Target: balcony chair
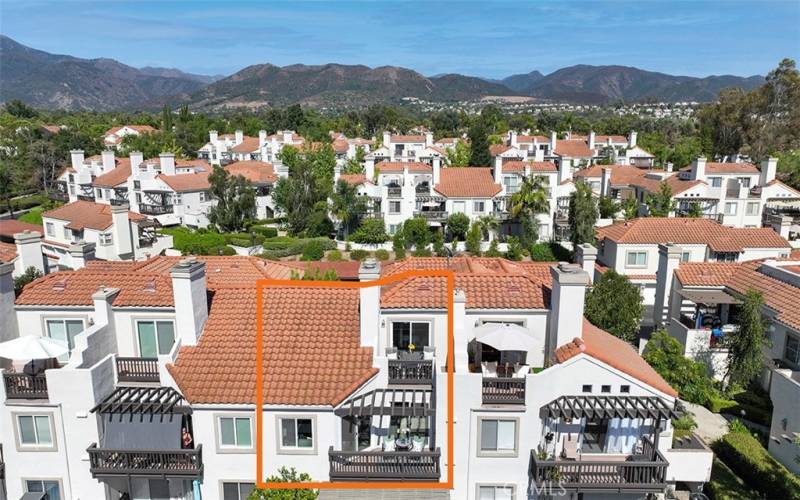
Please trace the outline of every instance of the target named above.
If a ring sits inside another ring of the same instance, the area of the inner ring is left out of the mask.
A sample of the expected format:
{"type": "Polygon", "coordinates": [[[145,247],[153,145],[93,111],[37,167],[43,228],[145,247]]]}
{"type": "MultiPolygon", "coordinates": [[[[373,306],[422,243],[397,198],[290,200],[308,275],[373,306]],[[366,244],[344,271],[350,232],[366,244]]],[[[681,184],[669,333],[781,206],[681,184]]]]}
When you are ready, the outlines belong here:
{"type": "Polygon", "coordinates": [[[579,460],[578,441],[577,436],[573,441],[571,434],[563,437],[562,446],[561,458],[568,460],[579,460]]]}
{"type": "Polygon", "coordinates": [[[482,374],[487,377],[497,378],[497,370],[498,362],[482,362],[481,365],[482,374]]]}

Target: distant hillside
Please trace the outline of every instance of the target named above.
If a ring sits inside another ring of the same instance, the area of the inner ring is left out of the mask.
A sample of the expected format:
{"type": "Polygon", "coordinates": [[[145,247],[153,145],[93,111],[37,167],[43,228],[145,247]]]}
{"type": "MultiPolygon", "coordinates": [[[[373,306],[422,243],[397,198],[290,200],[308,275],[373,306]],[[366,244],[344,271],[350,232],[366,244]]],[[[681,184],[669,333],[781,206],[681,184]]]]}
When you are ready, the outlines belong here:
{"type": "Polygon", "coordinates": [[[158,76],[168,78],[180,78],[192,80],[205,84],[212,83],[221,79],[225,78],[225,75],[204,75],[184,72],[180,70],[173,68],[151,67],[150,66],[139,68],[139,72],[152,76],[158,76]]]}
{"type": "Polygon", "coordinates": [[[519,74],[510,76],[503,79],[500,82],[515,92],[523,94],[528,93],[535,83],[545,77],[538,69],[526,74],[519,74]]]}
{"type": "Polygon", "coordinates": [[[2,66],[0,73],[0,102],[18,98],[36,107],[75,110],[93,110],[104,111],[123,108],[137,108],[154,99],[171,95],[192,93],[202,87],[203,83],[191,78],[177,76],[173,77],[154,76],[111,59],[82,59],[69,56],[52,54],[27,47],[5,36],[0,35],[0,59],[2,66]]]}

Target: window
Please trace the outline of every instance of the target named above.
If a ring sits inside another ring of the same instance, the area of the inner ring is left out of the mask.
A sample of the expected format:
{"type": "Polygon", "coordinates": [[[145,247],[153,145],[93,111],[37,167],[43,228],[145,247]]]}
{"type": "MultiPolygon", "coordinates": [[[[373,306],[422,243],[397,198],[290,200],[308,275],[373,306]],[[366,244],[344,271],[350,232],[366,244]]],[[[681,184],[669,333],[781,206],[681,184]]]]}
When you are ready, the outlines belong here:
{"type": "Polygon", "coordinates": [[[473,205],[473,211],[476,213],[483,213],[485,210],[485,202],[481,201],[475,201],[473,205]]]}
{"type": "Polygon", "coordinates": [[[99,236],[99,242],[100,246],[108,246],[112,245],[112,234],[110,233],[100,233],[99,236]]]}
{"type": "MultiPolygon", "coordinates": [[[[46,328],[48,337],[61,343],[67,346],[71,353],[75,345],[74,338],[84,330],[84,323],[82,319],[51,319],[46,321],[46,328]]],[[[68,360],[69,355],[65,355],[59,360],[64,361],[68,360]]]]}
{"type": "Polygon", "coordinates": [[[582,385],[582,393],[591,393],[592,391],[592,385],[582,385]]]}
{"type": "Polygon", "coordinates": [[[647,264],[647,251],[629,251],[626,255],[626,267],[645,267],[647,264]]]}
{"type": "Polygon", "coordinates": [[[218,421],[219,437],[219,445],[223,448],[244,448],[248,449],[252,448],[252,426],[250,417],[219,417],[218,421]]]}
{"type": "Polygon", "coordinates": [[[515,498],[515,490],[513,486],[478,486],[478,496],[477,500],[511,500],[515,498]]]}
{"type": "Polygon", "coordinates": [[[250,493],[254,490],[255,484],[251,482],[222,482],[222,500],[246,500],[250,493]]]}
{"type": "Polygon", "coordinates": [[[142,202],[142,197],[140,192],[135,192],[135,199],[137,204],[141,204],[142,202]]]}
{"type": "Polygon", "coordinates": [[[63,230],[63,235],[64,239],[69,240],[71,240],[73,235],[72,230],[66,227],[64,227],[63,230]]]}
{"type": "Polygon", "coordinates": [[[206,201],[207,193],[204,191],[200,191],[199,194],[199,199],[201,203],[206,201]]]}
{"type": "Polygon", "coordinates": [[[741,187],[745,188],[749,188],[750,187],[751,179],[748,177],[740,177],[738,179],[741,186],[741,187]]]}
{"type": "Polygon", "coordinates": [[[610,393],[611,391],[611,386],[609,385],[601,385],[601,393],[610,393]]]}
{"type": "Polygon", "coordinates": [[[152,358],[169,353],[174,342],[174,323],[169,319],[164,321],[137,321],[137,333],[139,345],[139,355],[142,357],[148,357],[152,358]]]}
{"type": "Polygon", "coordinates": [[[396,224],[389,224],[389,228],[388,226],[389,231],[389,235],[393,235],[396,234],[398,225],[396,224]]]}
{"type": "Polygon", "coordinates": [[[490,454],[495,454],[516,455],[517,449],[516,444],[517,438],[516,434],[517,426],[517,421],[514,419],[497,419],[481,418],[479,421],[479,441],[480,439],[479,453],[490,454]]]}
{"type": "Polygon", "coordinates": [[[174,193],[172,196],[174,206],[175,205],[181,205],[182,203],[182,197],[181,193],[174,193]]]}
{"type": "Polygon", "coordinates": [[[60,489],[60,483],[56,480],[45,480],[36,479],[32,480],[24,480],[25,491],[28,493],[42,493],[46,492],[48,500],[61,500],[60,489]]]}
{"type": "Polygon", "coordinates": [[[503,176],[503,183],[506,189],[506,194],[513,194],[519,191],[519,176],[515,175],[509,176],[503,176]]]}
{"type": "Polygon", "coordinates": [[[786,343],[784,351],[784,359],[785,359],[796,365],[800,365],[800,341],[798,338],[791,335],[787,335],[786,339],[786,343]]]}
{"type": "Polygon", "coordinates": [[[759,202],[748,202],[746,208],[746,215],[754,216],[759,215],[760,210],[760,206],[759,202]]]}
{"type": "Polygon", "coordinates": [[[20,447],[52,447],[54,443],[51,428],[50,415],[17,415],[17,422],[18,438],[20,447]]]}
{"type": "Polygon", "coordinates": [[[399,201],[389,201],[389,213],[392,214],[399,214],[401,210],[401,202],[399,201]]]}
{"type": "Polygon", "coordinates": [[[738,204],[735,202],[726,202],[725,207],[725,215],[736,215],[737,213],[737,208],[738,204]]]}
{"type": "Polygon", "coordinates": [[[686,251],[688,252],[682,252],[681,257],[681,262],[689,262],[690,258],[690,252],[686,251]]]}
{"type": "Polygon", "coordinates": [[[280,448],[283,450],[291,449],[302,450],[311,450],[314,448],[313,433],[313,423],[311,418],[279,418],[281,437],[280,448]]]}
{"type": "Polygon", "coordinates": [[[55,237],[55,231],[54,224],[51,222],[47,222],[45,226],[46,226],[46,235],[49,237],[55,237]]]}
{"type": "Polygon", "coordinates": [[[466,209],[465,208],[465,202],[463,201],[454,201],[453,204],[453,213],[464,213],[466,209]]]}
{"type": "Polygon", "coordinates": [[[413,344],[418,351],[424,347],[430,345],[430,323],[426,322],[392,322],[392,330],[393,346],[401,350],[407,350],[409,345],[413,344]]]}
{"type": "Polygon", "coordinates": [[[620,388],[620,393],[621,393],[625,394],[630,393],[630,385],[621,385],[620,388]]]}
{"type": "Polygon", "coordinates": [[[96,197],[99,199],[103,199],[103,193],[102,189],[98,188],[96,190],[96,197]]]}
{"type": "Polygon", "coordinates": [[[721,187],[722,185],[722,178],[720,177],[710,177],[709,179],[711,182],[711,186],[714,187],[721,187]]]}

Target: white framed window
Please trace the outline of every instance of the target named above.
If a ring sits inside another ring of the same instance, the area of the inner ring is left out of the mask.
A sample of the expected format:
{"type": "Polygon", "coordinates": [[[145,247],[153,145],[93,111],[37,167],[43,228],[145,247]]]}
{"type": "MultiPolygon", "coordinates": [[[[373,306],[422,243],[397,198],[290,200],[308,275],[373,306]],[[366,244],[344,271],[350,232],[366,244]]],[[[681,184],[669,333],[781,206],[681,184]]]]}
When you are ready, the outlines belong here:
{"type": "Polygon", "coordinates": [[[741,187],[745,188],[749,188],[750,186],[751,181],[750,177],[740,177],[738,179],[741,186],[741,187]]]}
{"type": "Polygon", "coordinates": [[[205,191],[200,191],[199,194],[199,199],[201,203],[206,201],[207,197],[207,192],[205,191]]]}
{"type": "Polygon", "coordinates": [[[645,267],[647,264],[647,251],[628,251],[626,254],[626,267],[645,267]]]}
{"type": "Polygon", "coordinates": [[[20,450],[32,449],[47,450],[52,450],[55,446],[55,440],[53,434],[53,428],[51,416],[47,414],[17,414],[15,417],[17,442],[20,450]]]}
{"type": "Polygon", "coordinates": [[[153,358],[159,355],[169,354],[175,340],[174,331],[174,322],[171,320],[136,320],[137,337],[139,348],[139,356],[153,358]]]}
{"type": "Polygon", "coordinates": [[[66,227],[64,227],[63,230],[63,235],[64,239],[68,240],[72,240],[72,236],[73,236],[72,230],[66,227]]]}
{"type": "Polygon", "coordinates": [[[514,486],[498,485],[478,485],[477,500],[512,500],[516,498],[514,486]]]}
{"type": "Polygon", "coordinates": [[[180,193],[174,193],[172,196],[172,200],[174,205],[181,205],[182,203],[182,194],[180,193]]]}
{"type": "Polygon", "coordinates": [[[581,392],[584,393],[592,393],[592,385],[588,384],[584,384],[583,386],[582,384],[582,388],[581,392]]]}
{"type": "Polygon", "coordinates": [[[784,351],[784,359],[796,365],[800,365],[800,340],[796,337],[791,335],[787,335],[786,340],[784,351]]]}
{"type": "Polygon", "coordinates": [[[23,481],[26,493],[47,493],[48,500],[61,500],[62,498],[60,491],[60,481],[56,480],[38,479],[25,479],[23,481]]]}
{"type": "Polygon", "coordinates": [[[280,436],[279,447],[279,452],[298,453],[315,453],[315,443],[314,439],[315,423],[314,419],[310,417],[278,417],[278,423],[280,436]]]}
{"type": "Polygon", "coordinates": [[[513,194],[519,191],[519,182],[520,178],[516,175],[507,175],[503,177],[503,183],[505,187],[507,194],[513,194]]]}
{"type": "Polygon", "coordinates": [[[735,202],[726,202],[725,207],[725,215],[735,215],[737,214],[737,210],[738,204],[735,202]]]}
{"type": "MultiPolygon", "coordinates": [[[[67,347],[71,353],[75,346],[74,338],[82,332],[85,328],[83,319],[69,319],[59,318],[57,319],[46,319],[45,324],[47,336],[61,343],[67,347]]],[[[63,363],[69,359],[69,354],[59,358],[63,363]]]]}
{"type": "Polygon", "coordinates": [[[255,487],[255,484],[252,482],[222,481],[222,500],[246,500],[255,487]]]}
{"type": "Polygon", "coordinates": [[[389,235],[393,235],[396,234],[398,226],[397,224],[389,224],[388,227],[388,233],[389,235]]]}
{"type": "Polygon", "coordinates": [[[484,213],[485,209],[485,202],[483,201],[474,201],[473,204],[473,212],[478,213],[484,213]]]}
{"type": "Polygon", "coordinates": [[[686,251],[681,253],[681,262],[689,262],[690,258],[690,252],[686,251]]]}
{"type": "Polygon", "coordinates": [[[100,246],[111,246],[113,242],[112,234],[110,233],[100,233],[99,236],[99,242],[100,246]]]}
{"type": "Polygon", "coordinates": [[[224,449],[252,450],[253,446],[252,431],[252,419],[248,417],[222,416],[217,418],[218,430],[218,445],[220,449],[224,449]]]}
{"type": "Polygon", "coordinates": [[[466,205],[465,201],[454,201],[453,204],[453,213],[464,213],[466,209],[465,207],[466,205]]]}
{"type": "Polygon", "coordinates": [[[392,321],[392,345],[398,349],[403,350],[407,350],[410,344],[414,345],[416,350],[422,350],[423,347],[430,346],[430,323],[421,321],[392,321]]]}
{"type": "Polygon", "coordinates": [[[746,215],[753,216],[759,215],[760,209],[760,203],[758,202],[748,202],[746,206],[746,215]]]}
{"type": "Polygon", "coordinates": [[[103,190],[99,188],[97,188],[96,191],[96,197],[99,199],[103,199],[103,190]]]}
{"type": "Polygon", "coordinates": [[[401,202],[399,201],[389,201],[389,213],[392,214],[399,214],[401,210],[401,202]]]}
{"type": "Polygon", "coordinates": [[[518,420],[511,418],[487,418],[479,417],[478,426],[478,437],[479,443],[478,452],[478,456],[517,456],[517,434],[518,420]]]}
{"type": "Polygon", "coordinates": [[[137,204],[141,204],[142,202],[142,196],[140,192],[135,192],[135,199],[137,204]]]}
{"type": "Polygon", "coordinates": [[[709,181],[711,182],[711,186],[714,187],[722,187],[722,178],[720,177],[709,177],[709,181]]]}
{"type": "Polygon", "coordinates": [[[55,230],[54,223],[50,222],[46,222],[45,226],[46,230],[46,235],[49,237],[55,237],[55,230]]]}

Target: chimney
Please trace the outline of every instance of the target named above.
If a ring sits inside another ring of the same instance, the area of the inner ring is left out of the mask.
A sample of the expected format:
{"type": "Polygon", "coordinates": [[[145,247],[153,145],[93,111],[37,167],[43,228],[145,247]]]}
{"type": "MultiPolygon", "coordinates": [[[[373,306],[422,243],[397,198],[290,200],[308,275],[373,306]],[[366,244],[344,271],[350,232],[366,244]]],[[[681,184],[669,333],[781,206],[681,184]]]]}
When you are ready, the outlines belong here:
{"type": "Polygon", "coordinates": [[[235,142],[237,145],[243,142],[243,131],[241,130],[236,130],[235,133],[235,142]]]}
{"type": "Polygon", "coordinates": [[[375,162],[374,158],[365,158],[365,173],[367,180],[372,181],[375,177],[375,162]]]}
{"type": "Polygon", "coordinates": [[[550,268],[552,279],[551,306],[547,347],[548,358],[552,355],[558,347],[570,342],[575,338],[581,338],[584,319],[583,315],[584,311],[586,288],[589,283],[589,276],[579,265],[562,262],[550,268]]]}
{"type": "Polygon", "coordinates": [[[596,135],[594,131],[590,131],[588,137],[588,148],[592,150],[596,149],[595,148],[595,145],[596,135]]]}
{"type": "Polygon", "coordinates": [[[601,190],[600,194],[605,197],[609,196],[610,192],[610,180],[612,172],[611,173],[611,168],[607,167],[603,167],[601,171],[601,190]]]}
{"type": "Polygon", "coordinates": [[[108,172],[112,170],[116,167],[115,154],[113,150],[104,150],[101,154],[102,160],[103,172],[108,172]]]}
{"type": "Polygon", "coordinates": [[[698,157],[692,164],[691,174],[693,180],[698,180],[705,181],[705,175],[706,157],[698,157]]]}
{"type": "Polygon", "coordinates": [[[333,179],[334,181],[334,185],[337,184],[340,178],[341,172],[341,167],[338,163],[334,165],[334,170],[333,168],[334,175],[333,179]]]}
{"type": "Polygon", "coordinates": [[[657,272],[655,298],[653,312],[653,316],[654,324],[658,327],[663,325],[669,321],[669,317],[665,317],[665,312],[667,312],[669,307],[669,298],[671,293],[674,273],[680,264],[682,249],[670,241],[668,244],[658,244],[658,267],[657,272]]]}
{"type": "Polygon", "coordinates": [[[636,147],[637,143],[637,132],[632,130],[629,134],[628,141],[628,148],[632,148],[636,147]]]}
{"type": "Polygon", "coordinates": [[[129,157],[131,168],[131,173],[134,174],[137,172],[138,168],[143,162],[143,153],[139,151],[132,151],[129,153],[129,157]]]}
{"type": "Polygon", "coordinates": [[[432,185],[431,187],[435,186],[440,183],[441,163],[442,161],[440,157],[437,156],[433,158],[432,163],[433,178],[432,179],[432,185]]]}
{"type": "Polygon", "coordinates": [[[597,249],[593,245],[586,243],[577,246],[575,251],[577,265],[578,264],[588,275],[593,283],[594,280],[595,270],[595,265],[597,257],[597,249]]]}
{"type": "MultiPolygon", "coordinates": [[[[374,349],[378,347],[377,337],[378,337],[380,330],[379,320],[380,316],[380,300],[381,286],[367,286],[359,288],[360,296],[360,342],[362,347],[371,347],[374,349]]],[[[360,282],[368,282],[380,279],[381,268],[380,264],[375,258],[370,258],[361,262],[358,276],[360,282]]]]}
{"type": "Polygon", "coordinates": [[[665,169],[666,173],[672,173],[674,169],[674,164],[671,162],[667,162],[666,165],[665,169]]]}
{"type": "Polygon", "coordinates": [[[77,270],[85,267],[87,261],[95,259],[95,244],[86,242],[82,240],[71,245],[70,246],[68,251],[71,257],[72,269],[77,270]]]}
{"type": "Polygon", "coordinates": [[[387,148],[391,147],[390,146],[391,140],[391,135],[389,131],[383,131],[382,138],[382,145],[387,148]]]}
{"type": "Polygon", "coordinates": [[[294,131],[290,130],[286,130],[288,131],[283,131],[283,143],[286,144],[290,144],[294,141],[293,140],[294,131]]]}
{"type": "Polygon", "coordinates": [[[503,171],[502,167],[503,159],[500,155],[494,156],[494,166],[493,170],[494,178],[494,182],[498,184],[503,185],[502,180],[502,175],[503,171]]]}
{"type": "Polygon", "coordinates": [[[82,167],[84,160],[84,150],[70,150],[71,160],[71,167],[77,171],[82,167]]]}
{"type": "Polygon", "coordinates": [[[454,293],[453,327],[454,347],[454,371],[461,373],[469,373],[468,346],[470,339],[465,329],[467,323],[466,314],[466,296],[464,290],[455,288],[454,293]]]}
{"type": "Polygon", "coordinates": [[[510,132],[509,130],[509,145],[513,147],[517,147],[518,145],[518,135],[516,131],[515,130],[511,130],[510,132]]]}
{"type": "Polygon", "coordinates": [[[209,133],[209,142],[211,142],[215,147],[218,140],[218,131],[216,130],[210,130],[209,133]]]}
{"type": "Polygon", "coordinates": [[[189,257],[182,260],[171,269],[177,336],[180,340],[182,346],[195,346],[201,337],[208,315],[208,310],[205,263],[197,260],[193,257],[189,257]]]}
{"type": "Polygon", "coordinates": [[[555,152],[558,136],[557,138],[557,134],[555,131],[551,131],[550,138],[550,155],[553,155],[555,152]]]}
{"type": "Polygon", "coordinates": [[[112,240],[114,247],[115,253],[120,260],[132,260],[134,257],[134,248],[133,241],[132,226],[129,220],[129,205],[127,202],[119,205],[111,205],[112,221],[111,232],[112,230],[112,240]]]}
{"type": "Polygon", "coordinates": [[[776,179],[777,164],[778,158],[770,157],[763,161],[761,166],[759,184],[762,186],[764,186],[776,179]]]}
{"type": "Polygon", "coordinates": [[[263,147],[265,145],[267,136],[267,132],[264,130],[259,130],[258,136],[259,138],[259,148],[263,147]]]}
{"type": "Polygon", "coordinates": [[[557,158],[558,174],[558,179],[559,183],[572,178],[571,159],[567,158],[557,158]]]}
{"type": "MultiPolygon", "coordinates": [[[[93,319],[95,325],[107,325],[111,323],[113,318],[111,311],[112,302],[116,296],[120,291],[120,289],[101,286],[92,296],[94,311],[94,315],[93,319]]],[[[116,336],[112,336],[111,337],[116,341],[116,336]]]]}
{"type": "Polygon", "coordinates": [[[14,263],[0,263],[0,342],[10,340],[19,336],[16,313],[14,309],[15,297],[14,281],[13,277],[14,267],[14,263]]]}
{"type": "Polygon", "coordinates": [[[175,155],[172,153],[161,153],[159,156],[161,173],[172,176],[171,175],[176,175],[175,155]]]}
{"type": "Polygon", "coordinates": [[[433,133],[431,132],[426,132],[425,135],[425,147],[429,147],[433,145],[433,133]]]}
{"type": "Polygon", "coordinates": [[[29,267],[33,267],[44,274],[47,272],[46,266],[42,250],[42,235],[40,232],[27,230],[23,232],[14,234],[17,254],[21,265],[21,271],[25,272],[29,267]]]}

